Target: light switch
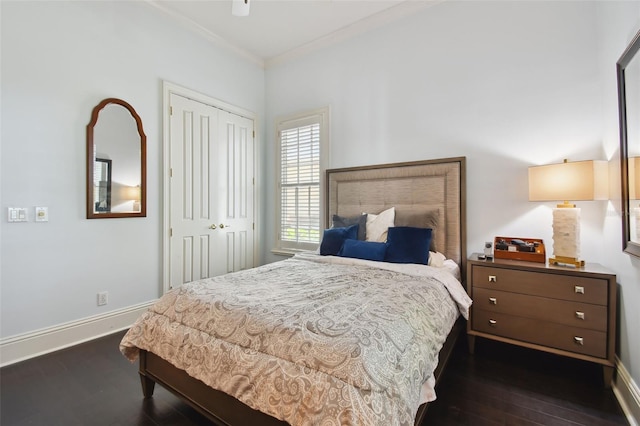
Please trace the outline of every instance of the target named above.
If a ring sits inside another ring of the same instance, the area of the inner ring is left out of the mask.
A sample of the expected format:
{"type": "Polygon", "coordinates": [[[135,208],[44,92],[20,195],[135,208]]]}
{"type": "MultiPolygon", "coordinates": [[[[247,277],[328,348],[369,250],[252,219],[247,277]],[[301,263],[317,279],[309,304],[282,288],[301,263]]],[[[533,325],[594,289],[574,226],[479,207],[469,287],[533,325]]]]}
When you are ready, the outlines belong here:
{"type": "Polygon", "coordinates": [[[28,219],[27,208],[15,208],[9,207],[8,210],[8,221],[11,222],[24,222],[28,221],[28,219]]]}
{"type": "Polygon", "coordinates": [[[48,211],[48,207],[35,207],[35,221],[38,222],[46,222],[49,220],[48,211]]]}

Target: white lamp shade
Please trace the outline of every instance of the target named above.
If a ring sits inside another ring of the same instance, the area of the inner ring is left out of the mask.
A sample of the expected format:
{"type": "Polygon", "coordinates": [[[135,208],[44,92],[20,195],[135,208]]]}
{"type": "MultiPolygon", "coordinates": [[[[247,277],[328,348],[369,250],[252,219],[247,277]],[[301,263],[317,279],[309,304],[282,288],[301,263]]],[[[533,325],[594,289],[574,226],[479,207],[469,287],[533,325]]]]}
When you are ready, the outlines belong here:
{"type": "Polygon", "coordinates": [[[640,200],[640,157],[633,157],[628,159],[629,197],[630,200],[640,200]]]}
{"type": "Polygon", "coordinates": [[[567,162],[557,164],[529,167],[529,201],[564,201],[605,200],[609,199],[608,186],[608,161],[603,161],[587,160],[589,161],[567,162]]]}
{"type": "Polygon", "coordinates": [[[139,185],[135,186],[125,186],[123,187],[123,191],[122,198],[125,200],[140,200],[141,196],[141,189],[139,185]]]}

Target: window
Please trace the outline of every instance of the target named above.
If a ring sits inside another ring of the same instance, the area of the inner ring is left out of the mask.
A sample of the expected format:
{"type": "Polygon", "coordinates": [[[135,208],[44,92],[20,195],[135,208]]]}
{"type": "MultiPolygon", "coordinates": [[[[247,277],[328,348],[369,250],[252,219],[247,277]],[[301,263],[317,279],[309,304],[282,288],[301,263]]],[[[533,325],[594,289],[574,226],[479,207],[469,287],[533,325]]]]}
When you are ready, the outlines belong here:
{"type": "Polygon", "coordinates": [[[323,221],[322,196],[324,188],[323,180],[327,154],[328,124],[328,108],[306,114],[280,120],[277,124],[277,176],[278,182],[277,249],[288,251],[315,249],[320,241],[323,221]]]}

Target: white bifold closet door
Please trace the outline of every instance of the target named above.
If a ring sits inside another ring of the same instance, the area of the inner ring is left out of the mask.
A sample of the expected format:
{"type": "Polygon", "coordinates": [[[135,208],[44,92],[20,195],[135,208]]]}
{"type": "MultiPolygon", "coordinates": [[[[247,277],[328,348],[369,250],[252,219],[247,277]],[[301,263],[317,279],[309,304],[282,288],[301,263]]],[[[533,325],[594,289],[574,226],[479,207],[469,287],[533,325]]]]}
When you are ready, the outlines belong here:
{"type": "Polygon", "coordinates": [[[171,93],[170,138],[170,248],[170,287],[174,288],[186,282],[254,267],[254,125],[253,120],[171,93]]]}

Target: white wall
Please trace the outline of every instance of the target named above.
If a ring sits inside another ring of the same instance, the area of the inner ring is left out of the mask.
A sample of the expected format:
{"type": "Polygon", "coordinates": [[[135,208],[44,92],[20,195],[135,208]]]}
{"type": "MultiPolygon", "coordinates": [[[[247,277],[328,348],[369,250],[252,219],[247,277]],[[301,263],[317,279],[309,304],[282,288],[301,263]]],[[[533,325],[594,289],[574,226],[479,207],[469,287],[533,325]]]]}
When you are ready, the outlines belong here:
{"type": "Polygon", "coordinates": [[[264,72],[261,67],[215,46],[185,28],[144,2],[22,2],[1,1],[1,10],[2,93],[1,166],[1,274],[0,337],[7,337],[103,313],[155,299],[162,293],[162,80],[168,80],[264,116],[264,72]],[[93,107],[106,97],[119,97],[130,103],[141,117],[148,142],[148,216],[144,218],[85,220],[86,127],[93,107]],[[29,223],[7,223],[6,210],[8,206],[30,207],[29,223]],[[33,223],[33,206],[49,206],[50,221],[46,223],[33,223]],[[97,291],[109,291],[109,305],[97,307],[96,300],[97,291]]]}
{"type": "MultiPolygon", "coordinates": [[[[498,234],[542,238],[551,245],[551,205],[527,202],[527,166],[562,160],[611,159],[615,169],[618,150],[614,63],[640,25],[639,2],[445,2],[390,26],[268,70],[266,76],[259,67],[211,45],[142,2],[1,2],[1,112],[0,339],[151,300],[161,294],[162,162],[162,80],[171,81],[266,116],[263,151],[265,262],[281,259],[268,253],[274,242],[274,117],[329,105],[332,109],[332,140],[330,168],[451,156],[468,157],[468,246],[471,253],[498,234]],[[148,218],[141,219],[85,220],[85,130],[92,108],[105,97],[120,97],[133,105],[142,118],[148,142],[148,218]],[[49,206],[51,222],[7,224],[6,207],[30,207],[49,206]],[[96,307],[96,292],[109,290],[110,305],[96,307]]],[[[633,327],[640,319],[640,260],[621,253],[619,199],[582,204],[582,256],[615,270],[621,287],[620,357],[636,382],[640,382],[640,337],[633,327]]]]}
{"type": "MultiPolygon", "coordinates": [[[[468,251],[478,251],[497,235],[542,238],[552,252],[551,203],[528,202],[527,168],[532,165],[583,159],[610,159],[613,153],[604,141],[603,116],[609,117],[615,107],[615,61],[637,27],[637,2],[491,2],[447,1],[387,27],[266,71],[267,150],[266,169],[266,224],[274,223],[275,198],[274,174],[275,116],[331,105],[331,168],[456,156],[467,156],[468,251]],[[603,33],[621,24],[619,17],[630,13],[636,18],[627,18],[616,32],[615,46],[603,47],[603,33]],[[610,22],[603,29],[602,12],[611,9],[610,22]]],[[[638,260],[621,253],[620,218],[609,202],[582,203],[582,258],[605,265],[617,273],[623,294],[622,310],[621,357],[637,383],[640,377],[640,335],[631,333],[632,326],[639,323],[638,260]]],[[[267,261],[281,259],[269,252],[275,242],[274,228],[267,227],[264,250],[267,261]]]]}
{"type": "Polygon", "coordinates": [[[617,98],[617,88],[615,64],[640,27],[640,2],[618,2],[601,4],[598,10],[601,18],[601,65],[603,69],[603,145],[606,152],[610,153],[612,174],[611,209],[605,220],[603,228],[602,262],[617,273],[620,291],[620,305],[619,356],[636,383],[640,385],[640,334],[637,326],[640,322],[640,259],[622,252],[621,207],[619,153],[619,132],[617,98]]]}

